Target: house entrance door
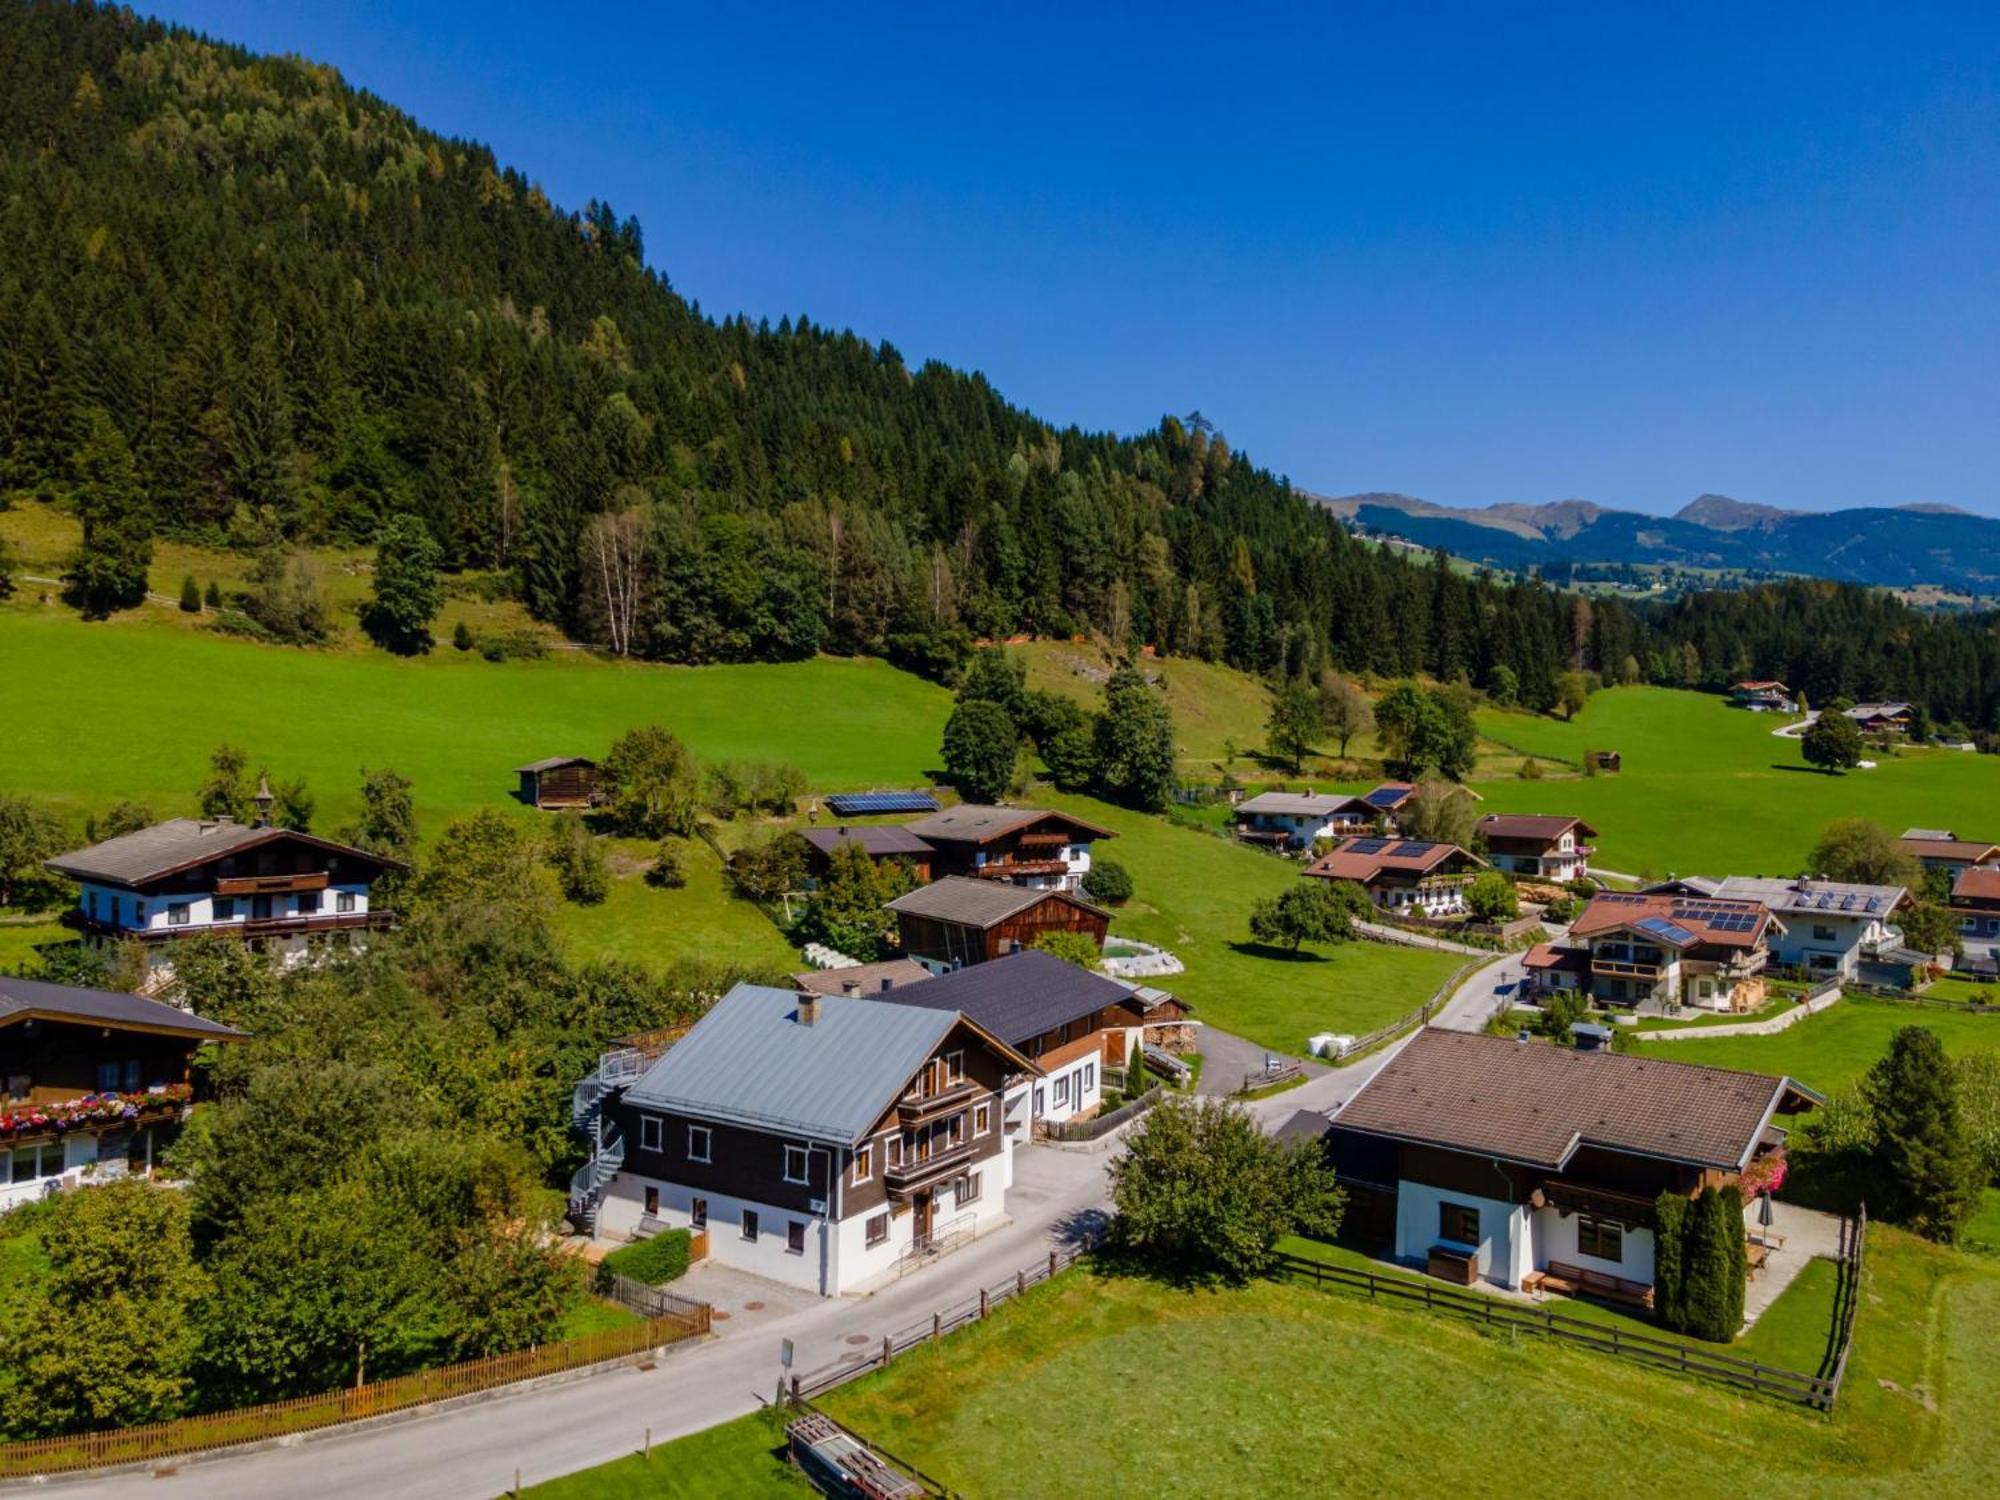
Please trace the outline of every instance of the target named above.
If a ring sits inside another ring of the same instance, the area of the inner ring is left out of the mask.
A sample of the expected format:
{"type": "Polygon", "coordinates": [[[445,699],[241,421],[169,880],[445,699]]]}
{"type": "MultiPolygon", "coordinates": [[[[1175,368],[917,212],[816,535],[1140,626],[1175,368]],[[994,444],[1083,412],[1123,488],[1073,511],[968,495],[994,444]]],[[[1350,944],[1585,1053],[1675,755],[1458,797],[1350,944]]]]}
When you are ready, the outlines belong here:
{"type": "Polygon", "coordinates": [[[934,1196],[928,1189],[913,1196],[913,1221],[912,1244],[920,1247],[928,1244],[931,1238],[934,1222],[934,1196]]]}

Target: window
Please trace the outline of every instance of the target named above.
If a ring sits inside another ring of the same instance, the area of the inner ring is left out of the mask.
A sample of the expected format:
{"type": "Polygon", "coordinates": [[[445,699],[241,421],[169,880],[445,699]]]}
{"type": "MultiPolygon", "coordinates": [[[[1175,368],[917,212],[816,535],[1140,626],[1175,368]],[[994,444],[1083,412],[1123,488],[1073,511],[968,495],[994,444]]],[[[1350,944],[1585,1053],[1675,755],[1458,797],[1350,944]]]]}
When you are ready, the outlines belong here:
{"type": "Polygon", "coordinates": [[[976,1106],[974,1110],[974,1133],[981,1136],[990,1130],[990,1105],[982,1103],[976,1106]]]}
{"type": "Polygon", "coordinates": [[[901,1166],[905,1159],[905,1140],[901,1134],[890,1137],[888,1145],[888,1165],[893,1168],[901,1166]]]}
{"type": "Polygon", "coordinates": [[[663,1149],[663,1122],[657,1117],[648,1115],[641,1118],[641,1145],[644,1150],[657,1152],[663,1149]]]}
{"type": "Polygon", "coordinates": [[[808,1183],[808,1154],[806,1148],[788,1145],[784,1149],[784,1179],[787,1183],[804,1184],[808,1183]]]}
{"type": "Polygon", "coordinates": [[[168,926],[185,926],[190,924],[191,914],[189,903],[183,902],[168,904],[168,926]]]}
{"type": "Polygon", "coordinates": [[[233,921],[236,916],[236,902],[234,898],[215,898],[213,905],[214,921],[219,922],[233,921]]]}
{"type": "Polygon", "coordinates": [[[135,1058],[126,1060],[123,1066],[123,1091],[127,1093],[137,1093],[141,1085],[141,1062],[135,1058]]]}
{"type": "Polygon", "coordinates": [[[1085,1064],[1080,1085],[1080,1093],[1088,1093],[1094,1088],[1096,1078],[1094,1061],[1085,1064]]]}
{"type": "Polygon", "coordinates": [[[946,1071],[949,1082],[954,1083],[961,1082],[965,1078],[964,1057],[963,1051],[959,1050],[948,1054],[946,1058],[946,1071]]]}
{"type": "Polygon", "coordinates": [[[755,1242],[758,1237],[758,1215],[755,1210],[745,1209],[741,1215],[741,1238],[750,1242],[755,1242]]]}
{"type": "Polygon", "coordinates": [[[250,916],[252,920],[261,921],[270,919],[272,915],[272,905],[271,898],[267,895],[260,895],[251,897],[251,907],[250,916]]]}
{"type": "Polygon", "coordinates": [[[297,911],[304,916],[318,913],[321,907],[321,891],[304,891],[297,894],[297,911]]]}
{"type": "Polygon", "coordinates": [[[872,1248],[888,1241],[890,1230],[890,1214],[885,1211],[871,1216],[866,1222],[866,1245],[872,1248]]]}
{"type": "Polygon", "coordinates": [[[868,1182],[872,1176],[872,1144],[863,1144],[854,1152],[853,1181],[857,1184],[868,1182]]]}
{"type": "Polygon", "coordinates": [[[142,927],[146,925],[146,907],[143,902],[135,900],[133,906],[133,917],[132,922],[135,927],[142,927]]]}
{"type": "Polygon", "coordinates": [[[787,1226],[787,1253],[795,1255],[803,1255],[806,1247],[806,1226],[803,1221],[791,1220],[787,1226]]]}
{"type": "Polygon", "coordinates": [[[687,1154],[690,1162],[705,1163],[711,1162],[711,1131],[708,1126],[690,1125],[688,1129],[687,1154]]]}
{"type": "Polygon", "coordinates": [[[357,907],[356,894],[349,891],[341,891],[336,893],[336,912],[341,913],[354,913],[357,907]]]}
{"type": "Polygon", "coordinates": [[[1057,1108],[1067,1107],[1069,1103],[1071,1075],[1066,1073],[1057,1077],[1054,1081],[1054,1103],[1057,1108]]]}
{"type": "Polygon", "coordinates": [[[660,1192],[657,1186],[647,1185],[644,1190],[643,1201],[643,1212],[646,1217],[653,1218],[659,1214],[660,1206],[660,1192]]]}
{"type": "Polygon", "coordinates": [[[956,1202],[958,1207],[963,1208],[978,1201],[981,1191],[981,1173],[973,1172],[959,1179],[956,1186],[956,1202]]]}
{"type": "Polygon", "coordinates": [[[965,1139],[966,1116],[962,1111],[950,1117],[947,1127],[947,1137],[949,1145],[954,1147],[963,1143],[965,1139]]]}
{"type": "Polygon", "coordinates": [[[120,1069],[116,1062],[99,1063],[96,1068],[96,1092],[101,1093],[115,1092],[119,1087],[120,1069]]]}
{"type": "Polygon", "coordinates": [[[1833,941],[1836,935],[1833,926],[1822,924],[1815,924],[1813,930],[1814,939],[1820,941],[1833,941]]]}
{"type": "Polygon", "coordinates": [[[695,1196],[690,1201],[690,1226],[696,1230],[705,1230],[708,1222],[708,1203],[705,1197],[695,1196]]]}
{"type": "Polygon", "coordinates": [[[87,909],[89,917],[93,920],[97,919],[99,910],[98,901],[99,893],[93,889],[87,892],[87,909]]]}
{"type": "Polygon", "coordinates": [[[1471,1246],[1480,1244],[1479,1212],[1476,1207],[1448,1202],[1440,1202],[1440,1238],[1445,1241],[1471,1246]]]}
{"type": "Polygon", "coordinates": [[[1622,1227],[1616,1223],[1595,1219],[1587,1215],[1578,1214],[1578,1251],[1582,1254],[1613,1261],[1622,1261],[1622,1227]]]}
{"type": "Polygon", "coordinates": [[[29,1146],[16,1149],[10,1154],[0,1154],[0,1186],[9,1183],[20,1184],[60,1175],[63,1171],[64,1147],[59,1141],[36,1146],[29,1146]]]}

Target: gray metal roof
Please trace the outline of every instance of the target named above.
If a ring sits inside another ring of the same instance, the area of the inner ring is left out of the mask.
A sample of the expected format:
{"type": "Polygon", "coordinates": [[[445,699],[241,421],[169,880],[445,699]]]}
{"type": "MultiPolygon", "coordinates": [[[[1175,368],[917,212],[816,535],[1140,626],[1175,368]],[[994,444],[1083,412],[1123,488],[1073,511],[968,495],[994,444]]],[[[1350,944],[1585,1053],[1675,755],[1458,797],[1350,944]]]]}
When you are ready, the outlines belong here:
{"type": "Polygon", "coordinates": [[[1807,879],[1730,876],[1715,884],[1715,893],[1719,898],[1757,900],[1774,911],[1814,915],[1888,919],[1907,894],[1905,887],[1807,879]]]}
{"type": "Polygon", "coordinates": [[[626,1093],[629,1102],[763,1130],[843,1143],[854,1143],[870,1130],[960,1019],[959,1014],[838,996],[820,998],[817,1020],[809,1025],[798,1020],[800,996],[789,990],[738,983],[626,1093]]]}
{"type": "Polygon", "coordinates": [[[1093,911],[1099,909],[1067,892],[1018,886],[1002,880],[949,876],[887,902],[888,909],[942,921],[983,928],[993,926],[1047,898],[1056,897],[1093,911]]]}
{"type": "Polygon", "coordinates": [[[1236,813],[1312,816],[1323,815],[1329,816],[1351,806],[1364,815],[1374,810],[1360,798],[1340,793],[1290,793],[1273,791],[1261,793],[1237,804],[1236,813]]]}
{"type": "Polygon", "coordinates": [[[1045,951],[1028,949],[876,996],[883,1003],[959,1012],[1009,1045],[1018,1046],[1057,1027],[1130,1001],[1133,987],[1087,971],[1045,951]]]}
{"type": "Polygon", "coordinates": [[[321,850],[386,867],[397,863],[381,856],[296,831],[236,822],[231,819],[175,818],[52,858],[44,863],[49,870],[73,879],[134,886],[269,842],[300,842],[321,850]]]}
{"type": "Polygon", "coordinates": [[[928,857],[934,852],[930,844],[901,825],[878,825],[841,825],[803,830],[801,835],[812,847],[829,856],[844,842],[858,843],[871,857],[913,856],[928,857]]]}
{"type": "Polygon", "coordinates": [[[63,985],[0,975],[0,1026],[30,1014],[112,1027],[164,1031],[217,1040],[244,1038],[245,1033],[162,1002],[127,993],[63,985]]]}

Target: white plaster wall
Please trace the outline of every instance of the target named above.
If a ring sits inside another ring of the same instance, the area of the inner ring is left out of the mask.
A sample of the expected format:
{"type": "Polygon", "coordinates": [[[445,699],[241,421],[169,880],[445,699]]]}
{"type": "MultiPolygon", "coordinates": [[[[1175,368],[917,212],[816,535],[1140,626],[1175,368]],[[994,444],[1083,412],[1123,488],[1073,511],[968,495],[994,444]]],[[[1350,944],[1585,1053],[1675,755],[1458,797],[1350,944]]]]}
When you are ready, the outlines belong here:
{"type": "Polygon", "coordinates": [[[609,1182],[599,1216],[599,1234],[613,1239],[631,1235],[643,1214],[645,1187],[658,1187],[660,1196],[659,1221],[671,1227],[691,1228],[692,1198],[704,1195],[708,1203],[709,1256],[718,1262],[814,1293],[826,1293],[833,1288],[835,1248],[831,1225],[818,1217],[713,1192],[699,1194],[689,1187],[622,1171],[609,1182]],[[787,1225],[795,1220],[807,1224],[805,1253],[797,1256],[787,1250],[787,1225]],[[741,1235],[741,1212],[747,1208],[758,1212],[760,1237],[753,1243],[741,1235]]]}
{"type": "Polygon", "coordinates": [[[1526,1210],[1506,1201],[1487,1198],[1403,1179],[1398,1184],[1396,1256],[1422,1262],[1440,1241],[1440,1205],[1448,1202],[1477,1208],[1481,1240],[1474,1256],[1480,1276],[1514,1287],[1532,1266],[1533,1243],[1527,1231],[1526,1210]]]}
{"type": "Polygon", "coordinates": [[[1578,1250],[1578,1215],[1564,1215],[1554,1208],[1545,1208],[1534,1212],[1534,1269],[1545,1269],[1550,1261],[1562,1261],[1588,1269],[1600,1271],[1642,1284],[1651,1284],[1654,1278],[1655,1238],[1651,1229],[1627,1229],[1623,1236],[1621,1259],[1614,1261],[1602,1257],[1582,1255],[1578,1250]]]}

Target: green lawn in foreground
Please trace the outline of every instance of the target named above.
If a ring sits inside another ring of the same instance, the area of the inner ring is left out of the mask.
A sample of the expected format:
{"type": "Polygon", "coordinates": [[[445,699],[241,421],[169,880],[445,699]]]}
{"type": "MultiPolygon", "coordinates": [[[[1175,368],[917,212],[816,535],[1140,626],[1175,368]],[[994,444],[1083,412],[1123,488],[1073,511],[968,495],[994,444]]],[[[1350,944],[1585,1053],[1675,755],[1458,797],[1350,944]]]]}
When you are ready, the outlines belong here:
{"type": "Polygon", "coordinates": [[[1990,1416],[2000,1392],[2000,1272],[1881,1228],[1871,1233],[1870,1278],[1842,1409],[1833,1419],[1528,1335],[1489,1334],[1469,1322],[1308,1287],[1259,1283],[1240,1289],[1186,1291],[1079,1271],[1002,1308],[988,1323],[907,1355],[888,1371],[831,1394],[823,1404],[838,1418],[973,1498],[1132,1494],[1198,1497],[1334,1494],[1517,1496],[1524,1485],[1575,1495],[1808,1497],[1991,1493],[2000,1472],[2000,1426],[1990,1416]],[[1170,1392],[1147,1403],[1143,1429],[1106,1429],[1105,1392],[1170,1392]],[[1034,1433],[1033,1452],[1061,1455],[1059,1463],[1024,1462],[1021,1433],[1034,1433]]]}
{"type": "Polygon", "coordinates": [[[649,1458],[636,1453],[613,1463],[528,1488],[525,1493],[546,1500],[717,1500],[786,1500],[818,1493],[782,1456],[784,1419],[768,1409],[655,1448],[649,1458]]]}
{"type": "Polygon", "coordinates": [[[17,972],[34,966],[38,957],[36,950],[41,945],[69,940],[74,934],[53,920],[43,921],[0,921],[0,973],[17,972]]]}
{"type": "Polygon", "coordinates": [[[2000,1015],[1908,1006],[1847,996],[1831,1008],[1772,1035],[1647,1043],[1642,1047],[1645,1054],[1675,1061],[1789,1075],[1822,1093],[1837,1093],[1858,1080],[1886,1051],[1891,1035],[1902,1026],[1916,1024],[1932,1029],[1951,1053],[2000,1050],[2000,1015]]]}
{"type": "Polygon", "coordinates": [[[1279,1051],[1302,1054],[1308,1037],[1321,1031],[1363,1033],[1411,1010],[1429,996],[1462,960],[1456,956],[1362,941],[1306,950],[1296,959],[1249,944],[1248,912],[1255,899],[1276,894],[1300,878],[1299,865],[1230,841],[1090,799],[1050,792],[1037,798],[1113,830],[1118,837],[1095,845],[1094,854],[1123,863],[1134,875],[1136,897],[1114,915],[1112,933],[1161,944],[1181,958],[1188,970],[1160,982],[1196,1007],[1196,1018],[1279,1051]]]}
{"type": "Polygon", "coordinates": [[[1846,813],[1868,817],[1898,832],[1909,826],[1952,827],[1971,837],[2000,816],[2000,760],[1958,751],[1913,749],[1874,768],[1830,777],[1805,768],[1796,740],[1773,737],[1780,718],[1732,709],[1715,695],[1636,687],[1599,692],[1573,724],[1521,713],[1483,711],[1478,718],[1484,736],[1536,754],[1577,761],[1585,748],[1617,748],[1623,755],[1622,773],[1588,778],[1478,781],[1485,811],[1572,813],[1598,828],[1596,864],[1639,873],[1796,874],[1825,823],[1846,813]]]}

